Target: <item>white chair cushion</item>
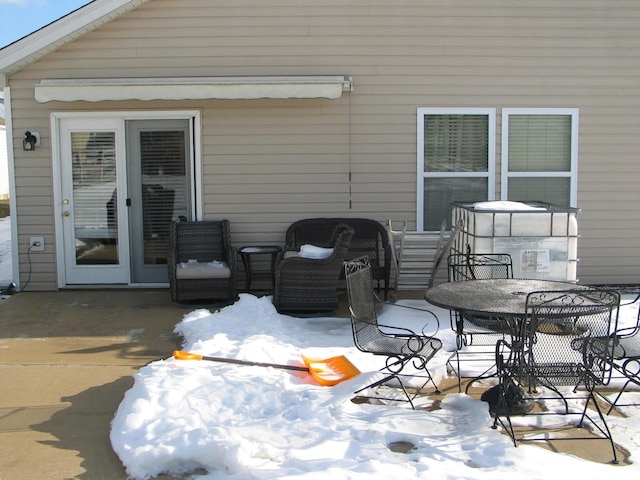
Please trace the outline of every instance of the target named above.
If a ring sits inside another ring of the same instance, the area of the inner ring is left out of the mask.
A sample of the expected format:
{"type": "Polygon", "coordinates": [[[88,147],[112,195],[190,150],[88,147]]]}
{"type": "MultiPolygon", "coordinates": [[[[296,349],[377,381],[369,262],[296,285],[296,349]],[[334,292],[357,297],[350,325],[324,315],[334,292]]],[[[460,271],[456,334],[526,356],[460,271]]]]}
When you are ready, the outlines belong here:
{"type": "Polygon", "coordinates": [[[228,278],[231,276],[231,272],[228,266],[225,262],[216,261],[210,262],[204,262],[191,261],[178,264],[176,270],[176,279],[200,279],[223,278],[228,278]]]}
{"type": "Polygon", "coordinates": [[[299,256],[304,258],[317,259],[324,259],[330,257],[334,251],[333,248],[325,248],[312,245],[308,244],[303,244],[300,248],[299,256]]]}

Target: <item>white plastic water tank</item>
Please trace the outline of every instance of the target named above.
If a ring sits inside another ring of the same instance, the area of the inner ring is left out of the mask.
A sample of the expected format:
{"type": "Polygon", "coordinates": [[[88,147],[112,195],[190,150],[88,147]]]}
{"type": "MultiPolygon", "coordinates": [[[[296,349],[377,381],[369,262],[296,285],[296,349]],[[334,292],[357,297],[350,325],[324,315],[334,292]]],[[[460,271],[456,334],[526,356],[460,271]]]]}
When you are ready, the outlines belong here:
{"type": "Polygon", "coordinates": [[[578,234],[577,215],[579,209],[536,202],[522,202],[496,201],[498,202],[453,203],[453,220],[455,225],[461,219],[464,226],[462,232],[458,237],[454,248],[463,254],[468,249],[474,253],[508,253],[512,256],[514,276],[518,278],[527,278],[568,281],[577,281],[577,244],[578,234]]]}

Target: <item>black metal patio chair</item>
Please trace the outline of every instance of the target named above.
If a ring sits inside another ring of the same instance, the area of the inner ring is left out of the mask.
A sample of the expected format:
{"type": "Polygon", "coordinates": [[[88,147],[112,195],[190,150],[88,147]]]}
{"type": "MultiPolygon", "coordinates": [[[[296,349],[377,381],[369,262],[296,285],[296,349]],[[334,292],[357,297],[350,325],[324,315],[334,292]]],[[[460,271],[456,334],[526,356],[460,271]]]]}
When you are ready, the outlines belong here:
{"type": "MultiPolygon", "coordinates": [[[[361,351],[386,357],[385,365],[381,370],[389,375],[382,380],[363,388],[356,393],[363,391],[370,387],[374,387],[392,379],[396,379],[413,409],[413,400],[431,381],[436,391],[439,391],[427,367],[428,363],[440,349],[442,345],[441,341],[433,336],[422,333],[417,333],[407,328],[380,324],[378,320],[377,311],[378,305],[382,303],[376,296],[373,287],[371,273],[371,267],[366,263],[366,259],[350,261],[345,264],[345,272],[353,337],[356,347],[361,351]],[[422,376],[425,380],[421,387],[417,389],[413,396],[408,395],[400,377],[406,366],[411,366],[419,373],[413,376],[422,376]]],[[[398,308],[396,304],[386,304],[393,308],[398,308]]]]}
{"type": "MultiPolygon", "coordinates": [[[[617,391],[613,400],[603,394],[599,396],[610,405],[606,415],[608,415],[617,407],[634,406],[638,406],[638,402],[626,403],[622,402],[624,393],[633,385],[640,387],[640,309],[637,314],[635,324],[627,327],[618,329],[613,340],[614,344],[612,362],[613,374],[617,380],[622,379],[622,385],[617,391]]],[[[640,300],[640,286],[637,285],[633,286],[617,286],[612,288],[621,294],[625,293],[632,294],[636,297],[631,300],[621,304],[620,307],[627,306],[634,304],[640,300]]]]}
{"type": "Polygon", "coordinates": [[[635,333],[627,337],[620,338],[614,349],[613,361],[612,365],[615,370],[622,375],[625,379],[623,386],[619,389],[613,401],[611,401],[607,414],[610,414],[615,407],[638,405],[638,403],[621,403],[622,396],[627,390],[630,385],[634,384],[640,388],[640,337],[635,333]]]}
{"type": "Polygon", "coordinates": [[[613,454],[613,463],[617,463],[616,449],[604,415],[595,397],[595,387],[607,385],[611,378],[614,341],[609,333],[616,330],[620,298],[617,292],[588,288],[576,288],[575,290],[532,292],[527,296],[526,314],[521,323],[521,334],[512,340],[499,340],[496,347],[496,363],[500,379],[499,397],[494,410],[494,428],[501,424],[513,439],[514,445],[519,441],[548,441],[555,437],[551,431],[538,436],[529,432],[518,439],[511,419],[515,413],[510,409],[508,397],[514,388],[527,389],[530,394],[536,394],[541,386],[553,392],[552,396],[541,395],[529,397],[536,402],[542,401],[561,400],[564,406],[563,410],[539,411],[526,415],[580,415],[576,427],[582,427],[587,420],[602,436],[561,437],[576,439],[605,439],[609,441],[613,454]],[[569,396],[573,400],[584,400],[584,409],[580,412],[570,411],[568,400],[569,396]],[[597,412],[597,420],[589,413],[589,405],[597,412]],[[571,387],[562,392],[559,387],[571,387]]]}
{"type": "MultiPolygon", "coordinates": [[[[461,388],[461,356],[467,361],[485,364],[482,373],[474,376],[476,380],[485,377],[490,371],[494,370],[495,345],[498,340],[504,337],[508,330],[503,320],[496,317],[474,315],[457,311],[450,311],[451,327],[456,334],[456,350],[448,364],[449,368],[455,372],[458,378],[459,392],[461,388]],[[455,368],[450,361],[455,357],[456,364],[455,368]]],[[[448,256],[448,278],[450,282],[498,278],[503,279],[513,278],[512,258],[509,254],[493,253],[471,253],[461,254],[457,253],[448,256]]],[[[472,382],[466,384],[468,390],[472,382]]]]}

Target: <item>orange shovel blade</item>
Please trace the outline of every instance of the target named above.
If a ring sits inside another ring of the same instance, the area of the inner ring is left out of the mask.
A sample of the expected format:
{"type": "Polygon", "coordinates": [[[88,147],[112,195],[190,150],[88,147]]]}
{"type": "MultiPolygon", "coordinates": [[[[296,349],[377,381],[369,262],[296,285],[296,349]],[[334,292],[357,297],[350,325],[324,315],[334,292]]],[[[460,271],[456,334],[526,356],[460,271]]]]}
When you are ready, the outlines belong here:
{"type": "Polygon", "coordinates": [[[326,386],[333,386],[356,376],[361,373],[345,356],[338,356],[320,360],[312,359],[302,355],[303,360],[313,378],[321,385],[326,386]]]}

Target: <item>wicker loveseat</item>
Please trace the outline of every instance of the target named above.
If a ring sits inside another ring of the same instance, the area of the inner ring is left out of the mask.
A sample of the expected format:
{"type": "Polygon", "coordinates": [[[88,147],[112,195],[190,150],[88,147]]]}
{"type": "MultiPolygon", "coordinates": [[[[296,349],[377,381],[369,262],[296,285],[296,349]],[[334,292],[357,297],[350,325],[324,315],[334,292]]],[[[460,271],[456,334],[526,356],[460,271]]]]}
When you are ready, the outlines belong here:
{"type": "Polygon", "coordinates": [[[192,304],[205,302],[215,304],[231,304],[237,300],[236,276],[237,268],[236,253],[230,242],[230,225],[227,219],[215,221],[194,221],[172,222],[170,228],[170,246],[167,262],[172,302],[192,304]]]}
{"type": "Polygon", "coordinates": [[[337,293],[339,278],[342,271],[349,244],[354,233],[352,228],[342,224],[336,226],[331,237],[326,244],[320,245],[316,243],[304,246],[326,251],[322,257],[311,258],[304,256],[303,249],[286,249],[280,253],[276,263],[275,272],[275,284],[273,302],[278,312],[294,315],[300,315],[321,314],[334,312],[338,307],[338,297],[337,293]]]}
{"type": "MultiPolygon", "coordinates": [[[[384,226],[375,220],[364,218],[309,218],[297,221],[289,226],[286,233],[286,247],[290,249],[296,249],[304,244],[323,245],[328,242],[335,227],[339,224],[345,224],[351,227],[354,231],[345,260],[350,260],[366,256],[370,261],[372,278],[380,289],[380,283],[384,281],[384,300],[388,298],[390,283],[390,277],[392,254],[387,231],[384,226]]],[[[340,276],[344,278],[344,270],[340,276]]]]}

